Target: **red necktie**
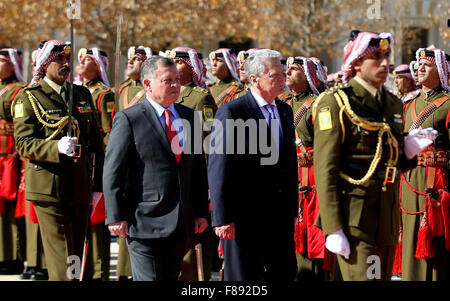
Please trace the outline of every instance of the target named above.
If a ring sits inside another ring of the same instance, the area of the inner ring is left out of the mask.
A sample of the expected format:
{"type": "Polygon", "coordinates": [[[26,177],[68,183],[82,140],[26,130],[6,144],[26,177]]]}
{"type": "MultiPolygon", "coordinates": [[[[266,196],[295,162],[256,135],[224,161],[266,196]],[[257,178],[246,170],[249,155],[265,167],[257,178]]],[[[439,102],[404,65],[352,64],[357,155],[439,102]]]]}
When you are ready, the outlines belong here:
{"type": "Polygon", "coordinates": [[[181,158],[182,151],[180,143],[179,138],[176,131],[173,126],[172,122],[170,118],[171,111],[167,108],[164,112],[165,118],[165,131],[172,149],[177,161],[178,164],[181,158]]]}

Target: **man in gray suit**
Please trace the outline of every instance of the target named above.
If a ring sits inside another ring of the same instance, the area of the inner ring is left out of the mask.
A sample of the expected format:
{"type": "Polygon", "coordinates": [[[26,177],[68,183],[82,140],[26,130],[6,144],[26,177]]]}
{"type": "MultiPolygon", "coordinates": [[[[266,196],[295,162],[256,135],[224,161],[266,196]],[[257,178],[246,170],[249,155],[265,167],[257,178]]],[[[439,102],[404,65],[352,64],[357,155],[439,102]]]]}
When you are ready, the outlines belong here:
{"type": "Polygon", "coordinates": [[[205,157],[201,147],[195,148],[194,138],[201,140],[201,120],[194,118],[196,112],[191,109],[175,103],[180,92],[180,84],[178,71],[172,60],[157,55],[145,60],[141,68],[141,81],[146,91],[146,101],[123,110],[115,115],[106,154],[103,179],[106,210],[106,223],[113,234],[127,238],[127,242],[132,268],[133,280],[176,280],[180,270],[180,266],[186,249],[192,247],[194,233],[201,233],[207,227],[208,199],[205,157]],[[193,133],[197,128],[199,133],[193,133]]]}

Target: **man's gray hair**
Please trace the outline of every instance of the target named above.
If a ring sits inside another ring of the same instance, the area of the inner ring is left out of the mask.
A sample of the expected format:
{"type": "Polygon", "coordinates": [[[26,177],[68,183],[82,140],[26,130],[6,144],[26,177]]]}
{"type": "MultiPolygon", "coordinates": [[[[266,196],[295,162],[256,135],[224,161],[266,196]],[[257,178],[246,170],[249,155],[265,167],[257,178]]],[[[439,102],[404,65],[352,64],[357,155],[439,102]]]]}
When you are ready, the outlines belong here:
{"type": "Polygon", "coordinates": [[[154,80],[156,77],[157,69],[162,66],[167,67],[171,66],[175,66],[175,64],[173,60],[169,58],[160,56],[151,56],[141,64],[141,70],[140,79],[142,86],[144,86],[143,81],[145,79],[154,80]]]}
{"type": "Polygon", "coordinates": [[[250,86],[251,84],[249,79],[252,74],[260,77],[264,75],[266,71],[266,65],[268,61],[278,59],[276,60],[280,60],[282,56],[280,52],[270,49],[261,49],[251,53],[245,61],[244,66],[245,73],[250,86]]]}

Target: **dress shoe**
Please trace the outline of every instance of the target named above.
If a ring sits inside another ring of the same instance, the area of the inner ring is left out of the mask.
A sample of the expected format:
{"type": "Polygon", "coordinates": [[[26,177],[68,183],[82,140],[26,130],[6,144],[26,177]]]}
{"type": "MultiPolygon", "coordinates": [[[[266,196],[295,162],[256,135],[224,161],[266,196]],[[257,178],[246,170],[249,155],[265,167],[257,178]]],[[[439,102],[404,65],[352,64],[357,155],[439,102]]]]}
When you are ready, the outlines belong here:
{"type": "Polygon", "coordinates": [[[20,273],[20,278],[26,280],[31,279],[32,275],[36,272],[34,268],[30,268],[28,269],[27,267],[27,270],[21,274],[20,273]]]}
{"type": "Polygon", "coordinates": [[[34,274],[31,275],[31,280],[35,280],[40,281],[48,280],[49,279],[48,274],[48,272],[45,268],[44,270],[38,269],[40,270],[36,270],[34,274]]]}

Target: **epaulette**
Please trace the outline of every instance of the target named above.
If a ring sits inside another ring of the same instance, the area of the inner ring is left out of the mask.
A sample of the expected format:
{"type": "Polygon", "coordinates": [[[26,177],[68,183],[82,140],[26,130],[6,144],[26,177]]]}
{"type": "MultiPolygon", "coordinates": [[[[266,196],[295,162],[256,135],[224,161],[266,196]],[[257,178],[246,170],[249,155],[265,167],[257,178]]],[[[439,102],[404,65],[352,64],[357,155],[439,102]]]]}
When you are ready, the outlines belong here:
{"type": "Polygon", "coordinates": [[[344,89],[349,87],[349,84],[347,83],[342,83],[337,86],[332,87],[325,90],[323,93],[330,94],[332,94],[336,92],[340,89],[344,89]]]}
{"type": "Polygon", "coordinates": [[[241,82],[234,80],[231,82],[231,85],[233,85],[237,87],[243,87],[243,84],[241,82]]]}
{"type": "Polygon", "coordinates": [[[30,90],[38,88],[40,85],[39,83],[35,83],[31,85],[25,87],[24,90],[30,90]]]}
{"type": "Polygon", "coordinates": [[[193,86],[193,90],[197,92],[205,94],[209,94],[209,92],[205,89],[199,86],[195,86],[194,88],[193,86]]]}

